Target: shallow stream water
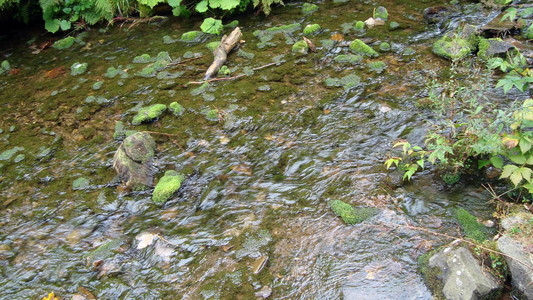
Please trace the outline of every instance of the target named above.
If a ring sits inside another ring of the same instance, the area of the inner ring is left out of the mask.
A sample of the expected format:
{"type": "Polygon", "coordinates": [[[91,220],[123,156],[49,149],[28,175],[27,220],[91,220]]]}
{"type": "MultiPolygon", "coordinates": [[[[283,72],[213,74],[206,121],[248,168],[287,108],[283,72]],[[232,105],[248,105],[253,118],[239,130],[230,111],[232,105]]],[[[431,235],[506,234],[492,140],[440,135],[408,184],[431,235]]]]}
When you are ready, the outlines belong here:
{"type": "MultiPolygon", "coordinates": [[[[0,54],[19,70],[19,74],[0,77],[0,152],[15,149],[15,154],[1,161],[0,190],[0,287],[3,297],[14,299],[40,299],[51,291],[65,300],[77,295],[107,299],[253,299],[258,291],[277,299],[428,299],[432,297],[417,269],[417,258],[428,249],[449,241],[405,225],[411,225],[458,235],[458,228],[452,211],[461,206],[482,219],[490,216],[489,196],[480,186],[459,184],[449,189],[430,176],[417,176],[412,183],[399,187],[401,174],[385,170],[382,164],[394,141],[401,138],[420,143],[426,131],[423,111],[415,107],[416,101],[427,94],[427,83],[449,72],[450,63],[430,53],[435,38],[465,22],[481,24],[492,17],[476,3],[464,4],[446,24],[424,24],[421,12],[426,7],[447,3],[429,1],[318,1],[319,10],[305,16],[300,2],[291,2],[268,16],[239,17],[244,41],[226,62],[232,75],[247,74],[241,78],[202,85],[186,83],[200,80],[213,58],[205,45],[221,37],[205,35],[193,44],[179,41],[182,33],[200,28],[201,20],[169,19],[161,22],[115,25],[82,33],[73,47],[65,50],[50,48],[32,55],[32,34],[21,35],[0,50],[0,54]],[[157,179],[169,168],[184,173],[187,178],[179,192],[161,207],[151,203],[151,191],[124,193],[111,163],[120,141],[113,138],[116,121],[124,121],[127,130],[158,132],[153,134],[157,144],[157,179]],[[333,61],[336,55],[349,52],[347,47],[330,39],[333,33],[341,33],[348,42],[357,37],[372,38],[369,42],[376,50],[380,42],[390,42],[392,49],[352,65],[333,61]],[[336,199],[379,208],[381,213],[361,224],[349,227],[333,214],[326,202],[336,199]],[[153,123],[132,126],[131,121],[139,107],[157,103],[167,104],[177,100],[186,110],[180,117],[167,112],[153,123]],[[137,75],[148,63],[133,63],[134,57],[145,54],[155,57],[165,50],[175,62],[183,62],[149,77],[137,75]],[[400,27],[393,30],[387,24],[356,33],[352,22],[368,19],[377,5],[384,5],[400,27]],[[304,25],[319,23],[323,30],[312,38],[319,52],[306,55],[291,53],[292,44],[301,38],[304,25]],[[325,86],[325,80],[352,74],[360,76],[360,83],[350,88],[325,86]],[[260,42],[261,32],[267,28],[295,23],[303,25],[295,31],[278,33],[264,43],[260,42]],[[73,77],[69,68],[76,63],[88,63],[87,72],[73,77]],[[156,239],[148,246],[139,250],[139,236],[152,233],[156,239]],[[387,66],[383,72],[370,71],[368,63],[382,60],[387,66]],[[205,118],[208,110],[217,109],[218,121],[205,118]],[[109,75],[110,66],[122,70],[114,78],[109,75]]],[[[504,97],[495,91],[493,97],[504,97]]]]}

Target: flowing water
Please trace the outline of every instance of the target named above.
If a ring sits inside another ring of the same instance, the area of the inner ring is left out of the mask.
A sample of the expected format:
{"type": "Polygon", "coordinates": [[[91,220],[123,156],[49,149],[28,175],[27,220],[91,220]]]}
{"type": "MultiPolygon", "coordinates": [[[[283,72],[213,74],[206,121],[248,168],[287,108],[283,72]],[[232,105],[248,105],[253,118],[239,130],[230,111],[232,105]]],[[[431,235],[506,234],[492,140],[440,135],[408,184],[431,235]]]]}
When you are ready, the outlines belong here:
{"type": "MultiPolygon", "coordinates": [[[[0,154],[9,149],[16,153],[1,160],[0,201],[0,284],[3,299],[38,299],[53,291],[64,300],[76,294],[101,299],[253,299],[258,291],[277,299],[428,299],[432,297],[417,269],[417,258],[431,245],[436,246],[449,241],[404,225],[412,225],[450,234],[458,234],[452,211],[460,206],[482,218],[489,217],[492,209],[487,203],[488,195],[478,185],[445,187],[426,172],[409,184],[399,187],[399,173],[385,170],[382,164],[394,141],[401,138],[420,143],[426,130],[423,111],[415,107],[416,101],[427,94],[427,82],[449,72],[450,63],[430,53],[434,39],[464,22],[480,24],[491,18],[478,4],[465,4],[446,23],[431,25],[422,22],[422,9],[445,2],[429,1],[320,1],[318,12],[302,15],[302,3],[291,2],[266,17],[262,16],[239,18],[244,41],[228,59],[231,75],[248,74],[240,78],[201,85],[186,83],[200,80],[213,58],[205,45],[221,38],[207,35],[192,43],[178,41],[182,33],[199,28],[201,20],[170,19],[162,22],[117,25],[82,33],[72,48],[64,50],[50,48],[32,55],[31,34],[20,36],[0,51],[20,73],[0,77],[0,154]],[[113,138],[116,121],[124,121],[127,130],[158,132],[153,134],[157,144],[157,179],[169,168],[184,173],[187,178],[179,192],[161,207],[151,202],[151,191],[124,193],[111,163],[120,141],[113,138]],[[372,38],[375,50],[380,42],[390,42],[392,50],[352,65],[337,62],[332,58],[349,50],[329,37],[340,32],[348,42],[357,37],[372,38]],[[262,43],[259,39],[266,28],[294,23],[303,25],[319,23],[323,30],[312,38],[320,51],[306,55],[291,53],[291,45],[302,37],[302,27],[277,34],[262,43]],[[331,212],[327,202],[333,199],[380,208],[380,214],[360,224],[349,227],[331,212]],[[130,121],[141,106],[178,101],[186,110],[180,117],[167,112],[154,123],[133,126],[130,121]],[[147,53],[153,57],[165,50],[173,60],[182,62],[151,77],[135,75],[148,64],[133,63],[134,57],[147,53]],[[360,34],[353,29],[353,21],[367,19],[378,4],[388,8],[391,20],[400,23],[399,29],[379,25],[360,34]],[[324,80],[352,74],[360,76],[360,83],[349,88],[325,86],[324,80]],[[76,76],[69,74],[74,63],[88,63],[87,72],[76,76]],[[381,73],[369,70],[368,63],[382,60],[388,67],[381,73]],[[139,247],[141,236],[156,237],[148,247],[139,247]],[[219,121],[207,120],[206,112],[216,108],[219,121]],[[112,67],[122,70],[113,78],[107,69],[112,67]]],[[[46,39],[37,35],[37,44],[46,39]]]]}

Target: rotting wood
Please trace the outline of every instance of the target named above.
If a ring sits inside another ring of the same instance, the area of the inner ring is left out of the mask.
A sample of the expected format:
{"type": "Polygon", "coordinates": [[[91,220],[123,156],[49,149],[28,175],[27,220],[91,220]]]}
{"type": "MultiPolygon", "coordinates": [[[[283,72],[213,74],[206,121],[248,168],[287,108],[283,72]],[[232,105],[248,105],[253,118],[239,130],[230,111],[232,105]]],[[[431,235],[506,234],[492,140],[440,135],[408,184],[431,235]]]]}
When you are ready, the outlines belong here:
{"type": "Polygon", "coordinates": [[[316,47],[312,41],[304,36],[303,38],[304,40],[308,46],[310,51],[316,53],[317,51],[316,47]]]}
{"type": "Polygon", "coordinates": [[[230,34],[229,36],[224,35],[221,40],[220,45],[213,51],[214,59],[213,63],[210,66],[206,72],[204,79],[204,81],[209,79],[216,74],[226,61],[228,53],[234,48],[241,39],[242,33],[239,27],[236,27],[230,34]]]}

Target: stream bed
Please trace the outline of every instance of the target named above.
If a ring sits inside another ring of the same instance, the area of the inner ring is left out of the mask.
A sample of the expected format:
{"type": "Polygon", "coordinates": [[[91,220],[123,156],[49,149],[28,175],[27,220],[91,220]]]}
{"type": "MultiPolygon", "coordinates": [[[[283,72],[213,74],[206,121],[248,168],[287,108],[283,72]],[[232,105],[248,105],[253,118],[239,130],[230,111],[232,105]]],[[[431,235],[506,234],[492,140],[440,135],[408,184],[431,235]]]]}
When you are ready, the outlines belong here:
{"type": "MultiPolygon", "coordinates": [[[[490,195],[479,185],[458,184],[447,188],[428,171],[414,177],[413,183],[401,185],[401,173],[384,169],[383,162],[398,138],[422,143],[426,129],[424,112],[416,107],[417,100],[427,95],[427,83],[449,72],[451,63],[431,53],[432,43],[445,32],[467,22],[482,24],[493,17],[477,3],[464,3],[446,23],[428,24],[422,20],[423,8],[449,4],[442,1],[401,1],[317,1],[318,11],[304,14],[301,2],[290,2],[266,16],[238,17],[244,40],[228,59],[229,76],[245,75],[237,79],[198,84],[213,58],[206,44],[220,40],[220,36],[201,35],[191,42],[181,41],[182,33],[198,29],[202,19],[169,19],[148,23],[105,26],[78,34],[74,45],[64,50],[50,48],[39,51],[30,45],[44,41],[44,36],[26,31],[0,48],[0,53],[19,73],[0,77],[0,209],[0,286],[3,297],[14,299],[40,299],[52,291],[62,299],[77,297],[108,299],[249,299],[268,297],[275,299],[432,299],[432,295],[418,271],[417,257],[449,240],[406,226],[411,225],[454,235],[460,233],[452,211],[462,207],[482,219],[491,218],[490,195]],[[114,137],[119,120],[127,130],[152,132],[157,144],[156,179],[173,168],[187,177],[178,193],[162,206],[152,203],[151,191],[125,192],[113,168],[113,156],[122,139],[114,137]],[[327,202],[336,199],[352,204],[378,207],[379,214],[359,225],[347,225],[331,211],[327,202]],[[336,55],[349,53],[343,42],[365,37],[375,50],[384,41],[392,46],[375,57],[338,62],[336,55]],[[175,100],[186,109],[178,116],[167,111],[156,121],[135,126],[130,123],[139,108],[158,103],[168,105],[175,100]],[[292,44],[301,39],[304,25],[319,23],[321,30],[311,37],[319,51],[305,54],[291,52],[292,44]],[[388,23],[358,32],[352,23],[366,20],[379,4],[389,9],[388,23]],[[167,54],[176,64],[158,71],[148,68],[167,54]],[[87,62],[87,71],[75,76],[71,71],[87,62]],[[291,25],[270,34],[266,29],[283,25],[291,25]],[[383,62],[386,68],[376,68],[370,63],[383,62]],[[398,22],[399,28],[390,28],[390,21],[398,22]]],[[[494,100],[503,99],[501,91],[489,91],[494,100]]]]}

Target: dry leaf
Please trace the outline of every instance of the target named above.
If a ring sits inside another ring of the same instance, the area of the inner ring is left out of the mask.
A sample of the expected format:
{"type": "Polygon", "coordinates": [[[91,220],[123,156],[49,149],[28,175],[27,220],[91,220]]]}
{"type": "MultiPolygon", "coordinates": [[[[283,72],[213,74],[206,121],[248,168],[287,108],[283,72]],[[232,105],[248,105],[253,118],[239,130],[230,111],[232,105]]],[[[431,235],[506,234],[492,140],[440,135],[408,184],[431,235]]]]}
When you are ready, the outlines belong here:
{"type": "Polygon", "coordinates": [[[136,235],[136,240],[140,241],[139,242],[138,246],[137,244],[137,249],[143,249],[152,244],[154,239],[156,236],[156,235],[149,233],[143,233],[137,236],[136,235]]]}
{"type": "Polygon", "coordinates": [[[344,37],[343,35],[339,33],[336,33],[331,35],[330,39],[335,41],[340,42],[344,41],[344,37]]]}
{"type": "Polygon", "coordinates": [[[252,169],[249,165],[243,164],[239,164],[241,165],[238,165],[231,167],[232,170],[238,173],[242,173],[246,175],[251,176],[252,174],[252,169]]]}

